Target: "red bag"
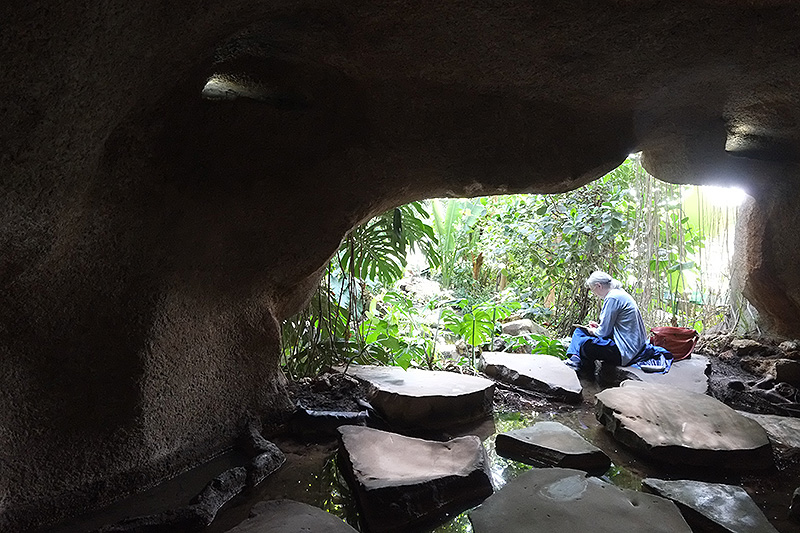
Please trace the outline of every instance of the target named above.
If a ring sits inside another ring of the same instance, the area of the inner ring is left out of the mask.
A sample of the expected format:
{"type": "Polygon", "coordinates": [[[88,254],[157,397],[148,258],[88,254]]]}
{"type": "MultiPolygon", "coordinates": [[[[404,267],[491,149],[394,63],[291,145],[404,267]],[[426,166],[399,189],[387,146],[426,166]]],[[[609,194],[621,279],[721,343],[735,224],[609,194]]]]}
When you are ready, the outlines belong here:
{"type": "Polygon", "coordinates": [[[673,360],[676,361],[690,357],[699,337],[698,332],[694,329],[679,327],[664,326],[660,327],[651,328],[650,344],[663,347],[673,355],[673,360]]]}

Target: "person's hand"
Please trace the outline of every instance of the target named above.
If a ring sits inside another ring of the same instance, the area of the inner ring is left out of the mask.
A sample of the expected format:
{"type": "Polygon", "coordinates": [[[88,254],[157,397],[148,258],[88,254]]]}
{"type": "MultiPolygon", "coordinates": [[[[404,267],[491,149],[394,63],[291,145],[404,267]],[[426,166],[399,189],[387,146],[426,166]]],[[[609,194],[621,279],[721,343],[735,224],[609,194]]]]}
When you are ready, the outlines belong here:
{"type": "Polygon", "coordinates": [[[600,324],[594,321],[589,321],[589,326],[593,328],[598,328],[600,324]]]}

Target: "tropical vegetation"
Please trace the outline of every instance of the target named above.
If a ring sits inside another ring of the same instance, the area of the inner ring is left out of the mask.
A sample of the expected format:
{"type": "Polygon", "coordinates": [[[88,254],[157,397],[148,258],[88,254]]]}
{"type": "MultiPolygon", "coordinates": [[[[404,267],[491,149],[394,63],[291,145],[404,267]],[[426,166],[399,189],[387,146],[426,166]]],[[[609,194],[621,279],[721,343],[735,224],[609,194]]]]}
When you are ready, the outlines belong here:
{"type": "Polygon", "coordinates": [[[735,212],[711,209],[696,188],[662,183],[647,174],[634,155],[608,175],[569,193],[545,195],[512,195],[465,199],[434,199],[398,207],[352,230],[328,265],[318,289],[307,308],[283,323],[283,365],[289,376],[313,375],[332,366],[365,363],[440,368],[450,365],[474,366],[476,353],[483,349],[524,350],[564,357],[563,339],[574,325],[596,315],[599,307],[582,284],[592,270],[604,269],[622,281],[638,301],[648,326],[679,324],[701,330],[720,321],[727,309],[724,270],[717,265],[712,277],[703,271],[705,246],[729,242],[735,212]],[[530,318],[549,332],[512,337],[502,333],[501,322],[514,318],[530,318]],[[441,290],[425,294],[409,290],[409,272],[418,280],[438,283],[441,290]],[[409,257],[423,260],[414,273],[409,271],[409,257]]]}

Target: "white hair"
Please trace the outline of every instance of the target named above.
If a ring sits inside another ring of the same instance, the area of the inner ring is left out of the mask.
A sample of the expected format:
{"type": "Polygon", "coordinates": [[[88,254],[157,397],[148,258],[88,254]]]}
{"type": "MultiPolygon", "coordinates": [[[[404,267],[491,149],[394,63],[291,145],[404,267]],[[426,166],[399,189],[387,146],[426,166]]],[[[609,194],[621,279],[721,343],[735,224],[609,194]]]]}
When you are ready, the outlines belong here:
{"type": "Polygon", "coordinates": [[[618,289],[622,287],[621,282],[615,279],[611,276],[605,272],[601,271],[594,271],[585,282],[586,287],[592,288],[591,287],[596,284],[600,284],[604,286],[607,286],[611,289],[618,289]]]}

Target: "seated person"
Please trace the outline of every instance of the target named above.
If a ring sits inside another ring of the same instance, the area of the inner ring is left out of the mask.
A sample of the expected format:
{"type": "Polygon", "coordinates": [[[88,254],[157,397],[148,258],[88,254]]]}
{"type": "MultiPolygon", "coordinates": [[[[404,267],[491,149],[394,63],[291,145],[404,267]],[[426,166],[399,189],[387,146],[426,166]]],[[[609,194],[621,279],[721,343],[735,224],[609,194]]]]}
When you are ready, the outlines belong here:
{"type": "Polygon", "coordinates": [[[594,271],[584,283],[594,295],[603,300],[599,323],[591,321],[588,328],[577,327],[573,334],[570,346],[568,347],[566,364],[578,371],[594,372],[594,362],[598,360],[605,361],[618,366],[628,366],[643,349],[647,341],[647,335],[643,320],[636,303],[630,295],[621,288],[621,283],[603,271],[594,271]]]}

